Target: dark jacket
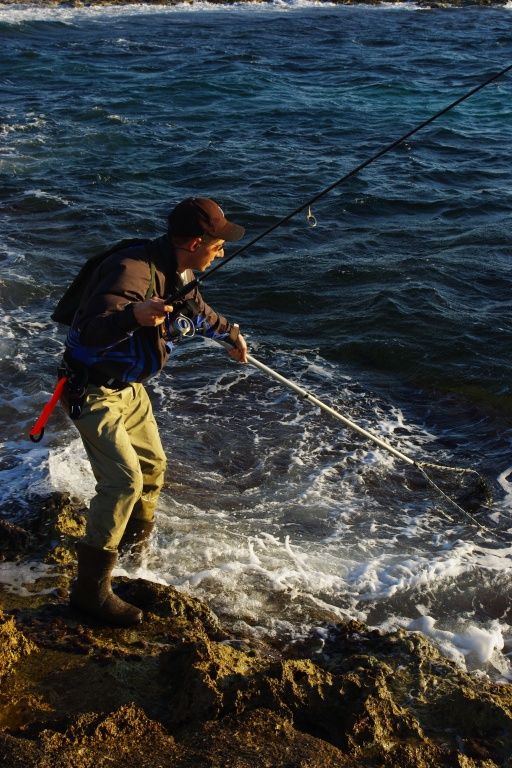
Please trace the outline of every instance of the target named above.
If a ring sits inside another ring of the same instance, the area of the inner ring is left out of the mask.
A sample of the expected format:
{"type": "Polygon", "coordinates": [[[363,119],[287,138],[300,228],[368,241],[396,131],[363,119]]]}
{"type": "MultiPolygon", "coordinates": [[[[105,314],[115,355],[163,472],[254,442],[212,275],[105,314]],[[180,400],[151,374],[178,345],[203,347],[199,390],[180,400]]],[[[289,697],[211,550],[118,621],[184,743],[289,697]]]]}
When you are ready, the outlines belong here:
{"type": "MultiPolygon", "coordinates": [[[[66,339],[65,361],[72,367],[76,362],[87,367],[90,382],[99,384],[140,382],[160,371],[168,358],[172,347],[171,339],[165,337],[165,324],[154,327],[139,326],[134,316],[133,304],[145,300],[151,281],[150,260],[155,264],[155,282],[153,296],[163,298],[172,296],[184,283],[177,269],[174,247],[167,235],[145,244],[116,252],[101,262],[91,278],[66,339]]],[[[238,326],[234,327],[223,317],[216,314],[204,301],[196,287],[173,305],[191,319],[197,331],[209,337],[235,341],[239,333],[238,326]]],[[[193,274],[189,271],[185,283],[193,279],[193,274]]]]}

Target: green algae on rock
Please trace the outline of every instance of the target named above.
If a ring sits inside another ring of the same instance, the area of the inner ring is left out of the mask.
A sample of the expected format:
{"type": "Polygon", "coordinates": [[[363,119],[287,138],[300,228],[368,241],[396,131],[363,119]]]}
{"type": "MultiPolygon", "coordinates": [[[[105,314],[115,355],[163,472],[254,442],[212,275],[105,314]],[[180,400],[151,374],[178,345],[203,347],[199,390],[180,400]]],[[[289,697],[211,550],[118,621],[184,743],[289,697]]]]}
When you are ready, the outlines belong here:
{"type": "Polygon", "coordinates": [[[15,664],[23,657],[37,650],[37,646],[32,642],[26,638],[24,634],[18,630],[15,619],[11,616],[6,616],[0,609],[0,681],[11,672],[15,664]]]}

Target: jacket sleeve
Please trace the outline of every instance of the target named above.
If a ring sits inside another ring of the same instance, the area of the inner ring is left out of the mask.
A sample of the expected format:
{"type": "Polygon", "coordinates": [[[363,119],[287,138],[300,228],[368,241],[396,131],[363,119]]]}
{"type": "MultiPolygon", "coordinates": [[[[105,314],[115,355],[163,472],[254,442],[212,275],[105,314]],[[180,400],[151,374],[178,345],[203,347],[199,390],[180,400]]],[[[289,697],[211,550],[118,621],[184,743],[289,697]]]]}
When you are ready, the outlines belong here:
{"type": "Polygon", "coordinates": [[[76,316],[73,325],[80,335],[80,342],[87,346],[109,346],[124,340],[140,327],[134,315],[134,304],[144,300],[151,278],[148,261],[128,260],[108,260],[99,269],[97,278],[86,295],[76,316]]]}
{"type": "Polygon", "coordinates": [[[195,308],[195,312],[193,320],[196,330],[209,338],[229,339],[234,344],[240,332],[239,326],[230,324],[226,318],[216,313],[203,299],[197,286],[189,296],[191,298],[195,308]]]}

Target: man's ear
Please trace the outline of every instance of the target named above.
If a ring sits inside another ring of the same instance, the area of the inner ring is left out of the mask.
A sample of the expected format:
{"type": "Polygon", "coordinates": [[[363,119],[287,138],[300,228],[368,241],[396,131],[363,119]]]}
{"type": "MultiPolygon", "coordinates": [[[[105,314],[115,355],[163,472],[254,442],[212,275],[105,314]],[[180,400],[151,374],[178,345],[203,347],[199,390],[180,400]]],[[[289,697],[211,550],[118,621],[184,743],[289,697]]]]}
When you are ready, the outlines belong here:
{"type": "Polygon", "coordinates": [[[196,237],[191,240],[189,245],[190,251],[195,252],[201,244],[201,237],[196,237]]]}

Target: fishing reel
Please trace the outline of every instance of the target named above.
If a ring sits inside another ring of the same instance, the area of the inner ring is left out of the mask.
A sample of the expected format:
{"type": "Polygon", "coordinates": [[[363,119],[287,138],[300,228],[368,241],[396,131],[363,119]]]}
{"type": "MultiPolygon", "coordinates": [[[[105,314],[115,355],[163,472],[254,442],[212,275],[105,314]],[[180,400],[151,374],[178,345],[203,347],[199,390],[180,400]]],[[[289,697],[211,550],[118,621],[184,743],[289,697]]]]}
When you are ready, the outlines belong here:
{"type": "Polygon", "coordinates": [[[189,318],[182,314],[178,314],[165,321],[167,340],[177,342],[184,338],[191,338],[195,336],[196,330],[193,321],[189,318]]]}

